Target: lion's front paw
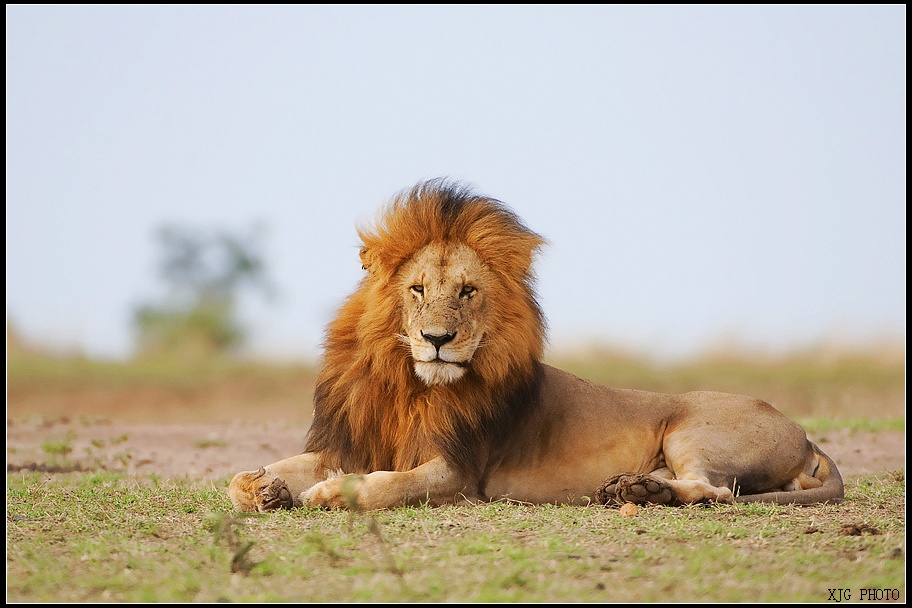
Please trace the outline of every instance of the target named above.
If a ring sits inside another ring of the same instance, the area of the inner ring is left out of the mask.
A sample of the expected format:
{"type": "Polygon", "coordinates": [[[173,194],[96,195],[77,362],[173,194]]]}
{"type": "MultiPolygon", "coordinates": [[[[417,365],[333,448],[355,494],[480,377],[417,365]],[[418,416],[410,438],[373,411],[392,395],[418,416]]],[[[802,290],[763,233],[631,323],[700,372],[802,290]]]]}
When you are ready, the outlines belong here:
{"type": "Polygon", "coordinates": [[[614,505],[621,505],[628,502],[639,504],[650,503],[663,505],[672,503],[674,499],[674,494],[670,484],[665,480],[649,475],[628,473],[610,477],[596,492],[596,501],[609,506],[614,505]]]}
{"type": "Polygon", "coordinates": [[[234,507],[239,511],[252,512],[264,512],[281,509],[292,509],[296,504],[284,481],[280,478],[261,467],[258,471],[247,471],[236,474],[230,483],[228,493],[234,507]]]}
{"type": "Polygon", "coordinates": [[[305,505],[327,508],[347,508],[354,511],[360,510],[358,497],[360,488],[363,484],[364,475],[344,475],[331,478],[315,485],[301,494],[300,502],[305,505]]]}

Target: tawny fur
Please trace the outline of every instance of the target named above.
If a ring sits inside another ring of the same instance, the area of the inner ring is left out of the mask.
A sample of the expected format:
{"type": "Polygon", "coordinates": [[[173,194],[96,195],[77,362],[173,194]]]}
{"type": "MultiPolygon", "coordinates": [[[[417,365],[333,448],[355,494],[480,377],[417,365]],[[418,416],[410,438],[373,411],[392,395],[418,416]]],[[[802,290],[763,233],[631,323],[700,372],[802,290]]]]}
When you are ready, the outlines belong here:
{"type": "Polygon", "coordinates": [[[303,454],[236,475],[229,487],[230,498],[238,510],[264,511],[301,505],[346,507],[355,495],[359,508],[373,509],[420,503],[436,505],[507,498],[530,503],[647,502],[674,505],[702,502],[762,501],[807,504],[842,500],[845,488],[835,463],[808,439],[802,428],[765,402],[748,397],[703,391],[673,395],[601,387],[542,363],[546,325],[534,292],[533,259],[544,241],[503,204],[455,184],[434,179],[395,196],[372,225],[359,230],[364,278],[327,328],[322,369],[316,384],[314,417],[303,454]]]}

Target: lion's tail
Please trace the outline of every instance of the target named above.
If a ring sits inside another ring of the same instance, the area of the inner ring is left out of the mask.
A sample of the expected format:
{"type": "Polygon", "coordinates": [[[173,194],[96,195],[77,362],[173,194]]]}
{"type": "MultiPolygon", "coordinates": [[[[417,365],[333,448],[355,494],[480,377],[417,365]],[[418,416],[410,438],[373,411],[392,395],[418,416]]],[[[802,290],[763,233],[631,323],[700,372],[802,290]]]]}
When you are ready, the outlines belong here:
{"type": "Polygon", "coordinates": [[[790,504],[805,505],[840,502],[844,497],[844,485],[842,477],[834,461],[813,443],[809,442],[817,461],[816,469],[813,474],[813,478],[819,481],[820,486],[801,488],[790,491],[779,491],[737,496],[735,502],[767,502],[781,504],[790,504]]]}

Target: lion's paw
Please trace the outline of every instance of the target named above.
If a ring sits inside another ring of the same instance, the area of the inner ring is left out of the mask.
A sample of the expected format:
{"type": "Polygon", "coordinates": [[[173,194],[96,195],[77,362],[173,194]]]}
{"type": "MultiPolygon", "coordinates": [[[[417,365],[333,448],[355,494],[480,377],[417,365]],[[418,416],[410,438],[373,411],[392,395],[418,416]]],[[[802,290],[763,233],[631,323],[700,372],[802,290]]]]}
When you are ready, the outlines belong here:
{"type": "Polygon", "coordinates": [[[253,512],[266,512],[281,509],[292,509],[295,505],[294,500],[284,481],[280,478],[261,467],[258,471],[247,471],[236,474],[230,483],[228,492],[233,505],[238,511],[253,512]]]}
{"type": "Polygon", "coordinates": [[[300,502],[305,505],[326,508],[347,508],[354,511],[360,510],[358,496],[364,477],[363,475],[343,475],[330,478],[311,487],[300,495],[300,502]]]}
{"type": "Polygon", "coordinates": [[[641,504],[648,503],[664,505],[674,503],[674,493],[671,486],[667,481],[651,475],[628,473],[610,477],[596,492],[596,501],[609,506],[618,506],[627,503],[641,504]]]}

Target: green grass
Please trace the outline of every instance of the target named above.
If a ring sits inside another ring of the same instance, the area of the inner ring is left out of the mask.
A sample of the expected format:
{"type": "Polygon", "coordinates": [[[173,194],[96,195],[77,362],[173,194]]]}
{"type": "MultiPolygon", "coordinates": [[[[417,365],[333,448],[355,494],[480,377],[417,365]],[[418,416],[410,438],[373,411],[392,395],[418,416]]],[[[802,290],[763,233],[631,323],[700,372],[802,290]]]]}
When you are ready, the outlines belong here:
{"type": "Polygon", "coordinates": [[[62,438],[49,440],[43,443],[41,447],[43,452],[47,454],[53,459],[64,459],[73,451],[72,444],[76,434],[72,431],[70,431],[62,438]]]}
{"type": "Polygon", "coordinates": [[[408,508],[365,514],[307,509],[246,517],[231,511],[224,487],[190,481],[162,483],[152,478],[130,478],[105,473],[7,474],[7,599],[16,602],[286,602],[786,602],[824,602],[831,588],[896,588],[905,600],[905,479],[900,472],[850,480],[846,502],[838,506],[790,507],[758,504],[681,508],[645,507],[632,519],[604,507],[525,506],[500,502],[476,507],[408,508]],[[863,524],[876,532],[847,537],[842,531],[846,524],[863,524]]]}

